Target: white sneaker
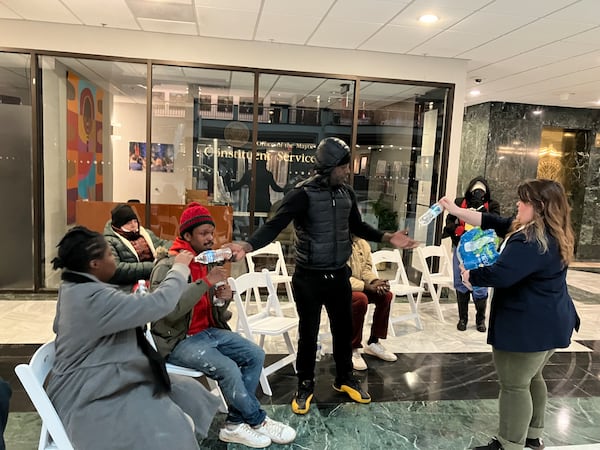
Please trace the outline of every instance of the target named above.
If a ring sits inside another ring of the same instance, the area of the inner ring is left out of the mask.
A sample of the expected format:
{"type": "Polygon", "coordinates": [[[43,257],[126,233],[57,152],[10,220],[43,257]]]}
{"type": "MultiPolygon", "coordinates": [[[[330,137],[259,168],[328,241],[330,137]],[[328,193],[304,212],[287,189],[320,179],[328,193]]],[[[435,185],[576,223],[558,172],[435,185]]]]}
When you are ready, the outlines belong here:
{"type": "Polygon", "coordinates": [[[352,354],[352,363],[354,370],[362,371],[367,369],[368,368],[366,363],[359,351],[359,349],[353,349],[352,354]]]}
{"type": "Polygon", "coordinates": [[[296,431],[292,427],[277,421],[273,420],[266,416],[264,423],[259,427],[253,429],[257,432],[269,438],[273,443],[282,444],[287,444],[293,442],[296,436],[296,431]]]}
{"type": "Polygon", "coordinates": [[[254,448],[261,448],[268,447],[272,443],[270,438],[245,423],[241,423],[236,427],[232,429],[228,429],[227,426],[220,429],[219,434],[219,439],[224,442],[237,443],[245,445],[254,448]]]}
{"type": "Polygon", "coordinates": [[[386,361],[392,362],[397,360],[397,356],[393,353],[387,350],[381,343],[377,342],[378,343],[371,343],[364,349],[364,353],[371,355],[386,361]]]}

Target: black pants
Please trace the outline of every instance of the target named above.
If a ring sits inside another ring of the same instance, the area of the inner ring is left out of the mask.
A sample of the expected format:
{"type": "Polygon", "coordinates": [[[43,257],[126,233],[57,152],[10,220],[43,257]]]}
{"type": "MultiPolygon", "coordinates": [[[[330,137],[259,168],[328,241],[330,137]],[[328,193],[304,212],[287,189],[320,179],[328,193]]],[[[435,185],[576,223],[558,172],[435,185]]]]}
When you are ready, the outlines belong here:
{"type": "Polygon", "coordinates": [[[5,450],[5,443],[3,437],[3,433],[5,429],[7,422],[9,411],[9,401],[12,392],[9,384],[4,380],[0,377],[0,450],[5,450]]]}
{"type": "Polygon", "coordinates": [[[299,383],[305,380],[314,380],[316,346],[320,323],[322,306],[325,306],[330,322],[330,327],[333,343],[333,355],[336,365],[337,381],[345,381],[352,373],[352,350],[351,346],[352,336],[352,314],[351,299],[352,293],[349,280],[350,268],[346,267],[332,271],[320,271],[296,267],[292,282],[295,300],[299,318],[299,335],[297,359],[296,364],[299,383]]]}

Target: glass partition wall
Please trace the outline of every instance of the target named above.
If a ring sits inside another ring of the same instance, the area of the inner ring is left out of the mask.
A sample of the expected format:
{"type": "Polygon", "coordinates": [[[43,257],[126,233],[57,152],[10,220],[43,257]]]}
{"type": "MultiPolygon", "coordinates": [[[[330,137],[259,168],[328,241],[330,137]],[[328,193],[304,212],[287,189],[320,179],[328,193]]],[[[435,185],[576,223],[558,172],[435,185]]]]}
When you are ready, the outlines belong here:
{"type": "MultiPolygon", "coordinates": [[[[415,220],[443,190],[443,157],[447,140],[448,100],[453,86],[371,79],[249,69],[196,67],[176,64],[153,64],[144,60],[122,60],[64,55],[36,55],[42,80],[36,86],[43,105],[38,119],[31,106],[30,82],[30,55],[0,54],[0,105],[12,122],[0,122],[0,133],[23,131],[14,150],[23,158],[18,160],[5,153],[0,163],[8,170],[18,164],[23,174],[18,179],[30,188],[15,208],[21,232],[31,236],[34,221],[32,185],[40,184],[42,235],[38,258],[33,250],[26,267],[40,267],[41,279],[36,287],[32,273],[24,270],[0,282],[0,290],[55,288],[59,279],[51,267],[57,241],[75,222],[103,232],[114,204],[131,201],[143,224],[168,240],[176,236],[180,209],[191,200],[210,205],[225,205],[230,216],[222,218],[229,238],[244,239],[273,214],[286,192],[313,172],[315,149],[322,138],[333,136],[346,140],[352,150],[352,181],[366,222],[387,231],[405,227],[420,241],[432,243],[437,230],[417,228],[415,220]],[[31,155],[39,153],[40,175],[36,175],[31,155]],[[19,106],[7,104],[12,96],[21,98],[19,106]],[[32,130],[40,136],[32,141],[32,130]]],[[[293,268],[293,231],[290,227],[279,235],[289,264],[293,268]]]]}
{"type": "MultiPolygon", "coordinates": [[[[435,226],[441,227],[441,221],[435,221],[427,226],[420,226],[416,218],[420,217],[439,196],[444,187],[440,185],[441,160],[448,89],[375,81],[360,81],[356,142],[353,152],[354,187],[364,220],[379,229],[391,231],[406,229],[416,240],[429,244],[434,243],[435,226]]],[[[405,267],[411,267],[412,252],[403,252],[405,267]]],[[[380,246],[371,242],[373,251],[380,246]]]]}
{"type": "MultiPolygon", "coordinates": [[[[136,167],[123,146],[128,141],[146,141],[146,93],[147,65],[142,63],[120,62],[78,58],[43,56],[40,60],[43,107],[44,224],[44,273],[45,287],[54,288],[59,284],[59,274],[51,268],[51,260],[55,255],[57,242],[67,229],[78,223],[101,233],[111,217],[110,212],[115,202],[125,202],[131,199],[145,200],[144,170],[129,170],[136,167]]],[[[143,222],[143,210],[134,206],[141,222],[143,222]]]]}
{"type": "Polygon", "coordinates": [[[2,249],[4,256],[0,261],[0,289],[31,289],[34,285],[34,268],[36,264],[34,257],[34,244],[32,238],[34,233],[33,188],[32,123],[33,114],[31,84],[31,57],[26,54],[0,53],[0,201],[3,211],[0,227],[0,235],[7,238],[2,241],[2,249]]]}

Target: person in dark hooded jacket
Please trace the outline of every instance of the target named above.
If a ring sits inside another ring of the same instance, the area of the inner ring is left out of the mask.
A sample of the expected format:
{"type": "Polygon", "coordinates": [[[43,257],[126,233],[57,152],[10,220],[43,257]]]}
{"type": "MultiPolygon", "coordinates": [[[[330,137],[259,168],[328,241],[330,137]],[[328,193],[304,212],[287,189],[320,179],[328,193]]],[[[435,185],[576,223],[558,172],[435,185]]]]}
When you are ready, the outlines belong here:
{"type": "Polygon", "coordinates": [[[390,242],[394,247],[413,248],[418,244],[404,231],[385,233],[372,227],[364,222],[358,209],[355,193],[347,183],[350,173],[350,150],[345,142],[335,137],[322,139],[316,150],[316,174],[298,184],[285,195],[274,217],[257,230],[246,242],[230,244],[236,260],[240,260],[248,252],[259,249],[272,242],[283,229],[293,220],[296,235],[295,250],[296,266],[292,281],[297,310],[300,321],[297,360],[298,389],[292,401],[292,411],[298,414],[307,414],[313,396],[316,347],[322,307],[325,306],[329,317],[333,343],[333,355],[336,365],[336,376],[333,386],[335,390],[348,394],[351,399],[359,403],[368,403],[372,400],[352,373],[352,315],[350,273],[347,261],[352,251],[351,234],[376,242],[390,242]]]}
{"type": "MultiPolygon", "coordinates": [[[[465,331],[468,323],[468,306],[471,295],[476,309],[476,329],[481,332],[486,332],[485,316],[489,288],[474,286],[471,291],[462,283],[457,248],[463,233],[472,227],[452,214],[448,214],[442,238],[450,237],[452,242],[454,286],[456,291],[459,319],[456,328],[460,331],[465,331]]],[[[500,215],[500,207],[499,203],[491,199],[491,194],[488,182],[482,177],[476,177],[470,181],[463,197],[456,198],[454,202],[459,207],[480,212],[488,212],[493,214],[500,215]]]]}
{"type": "Polygon", "coordinates": [[[138,217],[132,207],[127,204],[119,204],[111,212],[111,219],[106,224],[104,230],[104,236],[111,247],[118,268],[109,283],[119,285],[120,289],[129,293],[139,280],[148,280],[157,256],[157,249],[160,254],[162,249],[165,253],[171,246],[172,242],[158,237],[151,231],[140,225],[138,217]]]}

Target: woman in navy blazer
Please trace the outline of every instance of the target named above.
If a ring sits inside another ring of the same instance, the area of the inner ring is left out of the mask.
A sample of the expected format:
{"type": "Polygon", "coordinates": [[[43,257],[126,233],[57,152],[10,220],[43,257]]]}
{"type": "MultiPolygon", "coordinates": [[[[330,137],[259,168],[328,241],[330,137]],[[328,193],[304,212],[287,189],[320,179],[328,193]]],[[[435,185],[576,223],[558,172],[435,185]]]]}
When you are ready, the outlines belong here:
{"type": "Polygon", "coordinates": [[[540,438],[543,431],[547,390],[542,370],[556,349],[569,346],[573,329],[579,329],[579,318],[567,289],[566,276],[568,264],[573,259],[574,239],[570,218],[570,207],[562,184],[552,180],[539,179],[524,182],[518,188],[518,212],[515,218],[504,218],[486,213],[481,213],[461,208],[445,197],[439,203],[450,213],[473,225],[495,230],[504,241],[500,248],[501,253],[495,264],[471,270],[460,269],[462,280],[467,285],[494,287],[489,320],[488,343],[492,345],[494,362],[500,383],[499,408],[499,433],[486,445],[477,447],[473,450],[521,450],[525,447],[537,450],[545,448],[540,438]]]}

